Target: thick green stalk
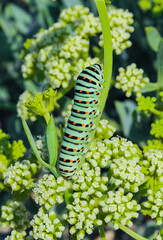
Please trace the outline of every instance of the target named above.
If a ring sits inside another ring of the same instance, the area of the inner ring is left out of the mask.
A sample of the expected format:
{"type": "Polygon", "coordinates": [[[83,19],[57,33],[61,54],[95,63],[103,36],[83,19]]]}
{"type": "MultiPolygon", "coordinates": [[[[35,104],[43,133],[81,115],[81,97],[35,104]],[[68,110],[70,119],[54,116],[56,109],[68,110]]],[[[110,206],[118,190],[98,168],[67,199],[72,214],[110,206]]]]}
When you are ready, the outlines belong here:
{"type": "Polygon", "coordinates": [[[101,240],[106,240],[106,238],[104,228],[103,226],[98,226],[99,233],[100,237],[101,240]]]}
{"type": "Polygon", "coordinates": [[[119,228],[135,239],[138,240],[148,240],[148,239],[141,236],[130,229],[123,225],[119,223],[119,228]]]}
{"type": "Polygon", "coordinates": [[[111,82],[112,70],[112,61],[113,63],[112,56],[112,41],[111,37],[110,24],[107,11],[106,5],[104,0],[94,0],[96,4],[99,15],[101,22],[103,36],[104,42],[104,81],[105,79],[104,85],[103,83],[104,88],[101,95],[100,100],[99,108],[101,113],[98,119],[98,122],[101,115],[102,113],[107,99],[108,93],[110,86],[111,82]]]}

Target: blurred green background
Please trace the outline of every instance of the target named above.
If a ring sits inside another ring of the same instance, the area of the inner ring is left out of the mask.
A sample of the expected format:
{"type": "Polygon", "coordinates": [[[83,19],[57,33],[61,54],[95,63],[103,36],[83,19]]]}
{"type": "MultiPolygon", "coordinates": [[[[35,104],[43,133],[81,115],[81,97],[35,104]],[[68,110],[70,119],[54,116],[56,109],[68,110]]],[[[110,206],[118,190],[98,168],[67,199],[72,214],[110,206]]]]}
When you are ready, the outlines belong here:
{"type": "MultiPolygon", "coordinates": [[[[51,0],[17,0],[13,1],[5,0],[1,0],[0,3],[0,127],[6,132],[11,135],[11,139],[25,139],[25,135],[22,128],[21,122],[17,115],[16,106],[20,94],[26,89],[26,85],[22,78],[20,54],[24,43],[27,38],[31,38],[42,28],[47,28],[57,21],[59,15],[62,9],[75,5],[80,4],[84,5],[90,8],[91,12],[97,15],[97,11],[93,0],[57,0],[54,2],[51,0]]],[[[128,49],[118,56],[114,54],[113,79],[117,76],[119,67],[125,67],[132,63],[136,63],[139,68],[143,68],[146,74],[152,82],[155,82],[157,78],[156,63],[156,53],[152,51],[148,44],[144,28],[148,26],[155,26],[163,37],[163,15],[155,15],[150,11],[143,12],[138,5],[138,0],[112,0],[112,4],[119,8],[127,9],[134,14],[134,27],[135,29],[131,36],[132,46],[128,49]]],[[[118,134],[127,138],[139,144],[149,138],[150,121],[146,125],[146,118],[139,123],[133,117],[133,112],[136,105],[134,96],[128,99],[125,96],[123,92],[112,87],[107,102],[105,109],[105,115],[115,123],[118,128],[118,134]]],[[[145,218],[144,223],[146,223],[146,230],[149,234],[149,231],[152,227],[145,218]]],[[[116,239],[122,239],[121,231],[117,231],[116,235],[116,239]]],[[[124,235],[125,240],[132,238],[124,235]]]]}

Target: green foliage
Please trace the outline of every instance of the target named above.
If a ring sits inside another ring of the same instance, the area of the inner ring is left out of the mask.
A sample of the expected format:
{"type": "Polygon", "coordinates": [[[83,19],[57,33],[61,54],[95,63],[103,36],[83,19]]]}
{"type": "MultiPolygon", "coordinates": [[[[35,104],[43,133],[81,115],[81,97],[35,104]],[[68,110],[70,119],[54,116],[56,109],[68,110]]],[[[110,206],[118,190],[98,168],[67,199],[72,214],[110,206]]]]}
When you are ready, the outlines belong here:
{"type": "MultiPolygon", "coordinates": [[[[65,179],[58,174],[58,156],[63,135],[63,131],[71,112],[73,89],[78,75],[83,68],[97,62],[104,62],[104,73],[111,65],[106,54],[106,41],[104,46],[103,37],[107,28],[102,31],[100,20],[96,13],[94,1],[77,1],[26,0],[13,3],[9,1],[2,1],[0,8],[0,46],[0,62],[0,98],[1,124],[8,134],[0,130],[0,186],[1,202],[0,225],[11,229],[11,233],[4,239],[8,240],[19,239],[72,239],[89,239],[91,235],[98,227],[101,239],[105,240],[103,226],[112,226],[115,230],[120,228],[135,239],[142,240],[159,240],[163,239],[162,223],[163,219],[163,211],[162,207],[163,199],[163,104],[163,78],[162,63],[163,55],[162,32],[163,26],[162,17],[163,9],[162,0],[118,1],[106,1],[108,13],[101,10],[102,15],[108,14],[108,18],[110,25],[114,55],[114,61],[112,79],[112,85],[103,115],[97,126],[94,139],[90,143],[83,163],[80,170],[71,179],[65,179]],[[17,114],[23,121],[24,128],[30,143],[26,150],[23,142],[25,138],[17,114]],[[133,224],[134,217],[134,233],[130,228],[133,224]],[[148,225],[152,226],[148,232],[148,225]],[[36,204],[40,207],[38,211],[36,204]]],[[[102,105],[107,94],[102,92],[102,105]]],[[[95,1],[98,7],[104,0],[95,1]]],[[[104,85],[107,88],[108,80],[106,77],[104,85]]],[[[121,235],[120,239],[124,239],[126,235],[121,235]]]]}

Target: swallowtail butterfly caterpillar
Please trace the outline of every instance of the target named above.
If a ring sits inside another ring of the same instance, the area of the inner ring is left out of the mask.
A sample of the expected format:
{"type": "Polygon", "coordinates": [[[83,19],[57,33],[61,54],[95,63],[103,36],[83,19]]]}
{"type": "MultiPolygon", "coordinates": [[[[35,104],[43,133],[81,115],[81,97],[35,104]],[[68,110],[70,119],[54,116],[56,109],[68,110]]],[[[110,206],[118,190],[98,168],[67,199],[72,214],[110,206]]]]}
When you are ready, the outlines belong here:
{"type": "Polygon", "coordinates": [[[103,76],[103,72],[102,68],[100,64],[95,64],[85,68],[78,76],[75,88],[74,103],[72,107],[71,114],[68,120],[68,123],[66,128],[61,146],[61,151],[59,157],[59,170],[62,176],[69,177],[73,175],[77,171],[79,162],[80,162],[82,157],[86,152],[85,146],[90,140],[91,142],[90,135],[91,131],[94,130],[94,124],[95,118],[99,115],[99,111],[97,107],[99,103],[99,98],[103,87],[102,85],[104,81],[103,76]]]}

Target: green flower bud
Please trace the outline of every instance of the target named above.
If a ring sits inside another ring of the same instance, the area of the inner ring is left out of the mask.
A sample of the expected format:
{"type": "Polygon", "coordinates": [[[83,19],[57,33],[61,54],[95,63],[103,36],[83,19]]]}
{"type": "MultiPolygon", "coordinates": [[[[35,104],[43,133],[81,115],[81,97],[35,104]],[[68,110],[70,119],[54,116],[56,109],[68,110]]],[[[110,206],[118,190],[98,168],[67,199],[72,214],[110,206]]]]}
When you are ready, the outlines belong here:
{"type": "Polygon", "coordinates": [[[150,134],[155,136],[157,138],[163,138],[163,119],[159,119],[161,120],[156,120],[155,122],[151,124],[151,129],[150,134]]]}
{"type": "Polygon", "coordinates": [[[25,231],[17,232],[19,231],[13,230],[10,235],[5,238],[5,240],[20,240],[25,239],[26,233],[25,231]]]}
{"type": "Polygon", "coordinates": [[[12,188],[12,191],[18,191],[20,190],[22,192],[33,187],[33,181],[32,176],[36,173],[37,169],[37,165],[34,163],[29,163],[31,162],[27,160],[23,160],[20,164],[20,162],[16,162],[15,165],[11,165],[7,170],[5,176],[4,184],[12,188]]]}
{"type": "Polygon", "coordinates": [[[159,115],[160,113],[157,109],[156,111],[155,105],[156,99],[157,98],[153,97],[152,98],[148,96],[149,97],[140,96],[142,97],[137,98],[136,100],[138,104],[138,110],[144,112],[146,115],[149,111],[150,112],[154,114],[159,115]]]}
{"type": "Polygon", "coordinates": [[[140,89],[144,87],[147,82],[149,82],[149,80],[147,77],[143,77],[143,75],[144,71],[142,69],[138,69],[136,65],[134,63],[130,65],[125,69],[121,67],[120,69],[119,67],[119,74],[116,78],[117,83],[116,81],[115,87],[122,90],[124,93],[125,91],[126,96],[129,97],[131,96],[132,91],[136,93],[137,97],[139,97],[141,96],[140,89]]]}
{"type": "Polygon", "coordinates": [[[66,182],[62,177],[57,178],[57,181],[55,178],[52,174],[50,175],[45,174],[42,179],[39,180],[37,184],[36,182],[33,192],[34,190],[35,196],[35,200],[39,205],[43,206],[48,210],[52,208],[54,204],[58,203],[59,204],[63,202],[64,200],[64,194],[66,190],[66,184],[68,184],[67,180],[66,182]]]}
{"type": "MultiPolygon", "coordinates": [[[[110,23],[111,32],[112,38],[112,43],[113,49],[117,55],[121,54],[123,50],[130,47],[132,45],[131,41],[127,40],[130,38],[130,32],[131,34],[134,30],[135,29],[131,26],[133,23],[133,14],[128,11],[129,10],[117,9],[113,9],[109,11],[108,16],[110,23]]],[[[99,44],[102,48],[104,46],[103,37],[103,35],[101,35],[99,44]]]]}
{"type": "Polygon", "coordinates": [[[142,207],[141,211],[144,215],[148,214],[152,218],[156,218],[156,221],[157,225],[161,225],[163,221],[163,188],[160,188],[158,192],[154,193],[150,188],[147,192],[147,198],[148,200],[142,203],[142,207]]]}
{"type": "Polygon", "coordinates": [[[25,103],[29,101],[32,97],[32,94],[28,91],[26,91],[24,92],[19,96],[19,100],[17,104],[17,112],[19,117],[22,118],[27,119],[25,120],[30,119],[31,121],[35,121],[36,119],[35,115],[34,117],[32,113],[29,113],[25,105],[25,103]]]}
{"type": "Polygon", "coordinates": [[[115,128],[108,124],[108,120],[102,119],[104,120],[101,120],[100,119],[99,124],[96,130],[95,137],[96,138],[104,139],[108,139],[112,137],[116,130],[115,128]]]}
{"type": "Polygon", "coordinates": [[[61,223],[59,219],[57,218],[55,212],[53,211],[48,212],[50,213],[45,213],[43,209],[41,207],[36,215],[35,214],[32,221],[31,222],[33,229],[30,233],[30,235],[36,239],[43,239],[50,240],[54,239],[61,238],[63,232],[65,228],[61,223]]]}
{"type": "MultiPolygon", "coordinates": [[[[8,226],[13,229],[18,231],[22,231],[29,227],[29,218],[28,220],[29,213],[22,202],[15,201],[11,200],[8,200],[5,206],[4,204],[1,209],[2,213],[1,214],[1,223],[4,228],[8,226]]],[[[14,233],[15,232],[11,233],[14,234],[14,233]]]]}

